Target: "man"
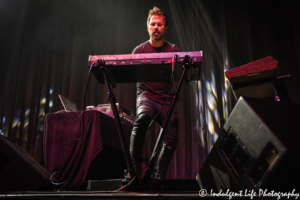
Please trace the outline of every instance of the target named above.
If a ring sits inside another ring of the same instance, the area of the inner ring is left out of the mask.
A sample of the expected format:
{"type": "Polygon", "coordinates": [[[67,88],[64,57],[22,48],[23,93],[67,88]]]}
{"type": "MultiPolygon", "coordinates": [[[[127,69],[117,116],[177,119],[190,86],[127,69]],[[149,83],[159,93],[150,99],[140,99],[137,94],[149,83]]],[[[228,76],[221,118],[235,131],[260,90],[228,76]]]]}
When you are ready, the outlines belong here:
{"type": "MultiPolygon", "coordinates": [[[[130,153],[133,161],[133,165],[136,172],[137,176],[141,176],[142,153],[146,132],[151,121],[155,118],[155,120],[162,128],[163,123],[166,118],[171,99],[165,104],[168,97],[169,86],[169,82],[146,82],[142,83],[137,83],[137,117],[131,134],[130,145],[130,153]],[[164,107],[161,112],[162,107],[164,107]]],[[[172,44],[164,40],[165,34],[167,31],[167,24],[168,22],[165,13],[155,6],[153,9],[149,11],[147,22],[147,27],[150,38],[149,40],[139,45],[133,50],[133,54],[142,53],[173,52],[180,52],[179,48],[172,44]]],[[[162,150],[159,155],[157,166],[157,170],[154,176],[154,180],[160,181],[164,179],[178,142],[177,140],[178,124],[177,111],[175,108],[169,124],[164,138],[162,150]]]]}

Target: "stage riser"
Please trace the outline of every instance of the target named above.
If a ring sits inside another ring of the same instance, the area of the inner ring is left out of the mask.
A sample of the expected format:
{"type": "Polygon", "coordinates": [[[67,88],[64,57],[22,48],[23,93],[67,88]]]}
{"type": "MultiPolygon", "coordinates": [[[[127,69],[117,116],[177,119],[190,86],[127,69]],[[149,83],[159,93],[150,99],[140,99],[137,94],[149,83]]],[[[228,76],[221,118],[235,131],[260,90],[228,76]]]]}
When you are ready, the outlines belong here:
{"type": "MultiPolygon", "coordinates": [[[[196,180],[190,179],[167,179],[163,181],[163,191],[166,192],[166,191],[171,192],[184,192],[197,191],[201,190],[196,180]]],[[[116,190],[120,188],[122,184],[122,179],[112,179],[110,180],[89,180],[88,182],[87,191],[112,191],[116,190]]],[[[141,185],[143,180],[141,177],[139,181],[141,185]]],[[[157,191],[155,192],[159,192],[161,191],[157,191]]]]}

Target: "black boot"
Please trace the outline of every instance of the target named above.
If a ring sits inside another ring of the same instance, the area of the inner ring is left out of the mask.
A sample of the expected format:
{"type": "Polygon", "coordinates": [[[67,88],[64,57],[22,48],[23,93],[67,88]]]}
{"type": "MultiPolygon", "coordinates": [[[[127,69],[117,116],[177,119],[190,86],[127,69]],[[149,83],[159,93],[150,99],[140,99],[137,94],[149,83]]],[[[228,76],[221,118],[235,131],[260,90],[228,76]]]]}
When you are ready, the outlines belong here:
{"type": "Polygon", "coordinates": [[[157,166],[157,177],[161,179],[164,179],[170,163],[173,157],[175,150],[176,149],[170,146],[165,143],[163,143],[163,146],[158,159],[157,166]]]}
{"type": "Polygon", "coordinates": [[[157,169],[152,178],[153,178],[153,188],[151,189],[158,191],[163,191],[163,182],[166,176],[166,173],[168,169],[170,163],[173,157],[175,150],[175,148],[173,148],[164,143],[158,159],[157,168],[157,169]]]}

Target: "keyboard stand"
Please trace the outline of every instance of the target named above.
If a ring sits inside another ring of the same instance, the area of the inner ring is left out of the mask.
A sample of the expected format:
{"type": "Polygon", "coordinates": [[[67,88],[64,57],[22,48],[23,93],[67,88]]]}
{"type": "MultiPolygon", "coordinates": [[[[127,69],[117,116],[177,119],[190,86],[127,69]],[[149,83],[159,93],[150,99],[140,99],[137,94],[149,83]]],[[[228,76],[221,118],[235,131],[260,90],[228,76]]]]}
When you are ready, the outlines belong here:
{"type": "Polygon", "coordinates": [[[173,96],[165,123],[159,134],[150,159],[147,166],[147,170],[144,176],[144,178],[142,184],[142,189],[147,190],[148,190],[150,181],[151,181],[151,175],[154,170],[155,164],[156,159],[157,159],[162,142],[168,126],[170,120],[174,109],[178,99],[182,84],[185,78],[186,74],[187,71],[190,66],[191,61],[189,56],[185,56],[182,66],[183,70],[179,81],[176,89],[173,96]]]}
{"type": "Polygon", "coordinates": [[[101,70],[103,74],[104,80],[106,87],[108,93],[107,94],[109,98],[115,121],[119,136],[122,146],[127,164],[127,166],[130,172],[130,174],[133,179],[130,183],[131,183],[131,187],[137,189],[138,191],[139,187],[140,189],[138,179],[136,178],[136,174],[133,165],[128,146],[127,146],[124,132],[119,115],[116,105],[116,100],[115,96],[112,91],[111,86],[115,88],[116,86],[116,82],[114,78],[110,72],[109,67],[101,60],[97,60],[97,65],[101,70]]]}
{"type": "Polygon", "coordinates": [[[118,113],[116,105],[116,100],[114,94],[112,93],[111,86],[116,87],[116,82],[113,76],[110,72],[109,65],[106,65],[103,60],[99,59],[94,67],[98,68],[102,71],[104,80],[108,93],[107,93],[110,101],[114,116],[115,121],[118,131],[125,157],[130,174],[132,178],[132,181],[128,183],[125,187],[130,187],[130,190],[149,190],[149,184],[151,180],[151,173],[153,172],[156,159],[165,134],[174,109],[179,96],[179,94],[183,81],[186,80],[186,75],[188,70],[192,65],[192,61],[190,56],[186,55],[183,60],[182,65],[183,70],[179,81],[176,89],[173,96],[168,113],[168,115],[164,125],[160,132],[147,167],[147,170],[141,185],[139,184],[133,165],[128,146],[127,146],[124,133],[120,119],[118,113]]]}

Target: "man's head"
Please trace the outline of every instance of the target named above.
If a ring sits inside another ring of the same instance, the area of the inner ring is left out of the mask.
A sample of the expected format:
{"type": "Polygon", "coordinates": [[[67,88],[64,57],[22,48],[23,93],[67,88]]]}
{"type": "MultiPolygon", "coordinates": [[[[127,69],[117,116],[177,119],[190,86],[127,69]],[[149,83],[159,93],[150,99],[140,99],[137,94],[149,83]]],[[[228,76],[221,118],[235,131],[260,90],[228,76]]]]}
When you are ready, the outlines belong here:
{"type": "Polygon", "coordinates": [[[164,12],[158,8],[156,7],[155,7],[151,10],[150,10],[148,15],[147,22],[147,29],[150,36],[150,39],[153,41],[159,41],[164,39],[164,36],[167,30],[167,18],[164,12]]]}

